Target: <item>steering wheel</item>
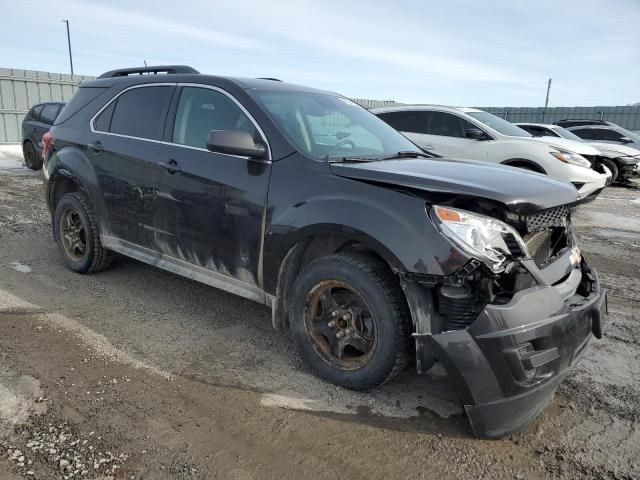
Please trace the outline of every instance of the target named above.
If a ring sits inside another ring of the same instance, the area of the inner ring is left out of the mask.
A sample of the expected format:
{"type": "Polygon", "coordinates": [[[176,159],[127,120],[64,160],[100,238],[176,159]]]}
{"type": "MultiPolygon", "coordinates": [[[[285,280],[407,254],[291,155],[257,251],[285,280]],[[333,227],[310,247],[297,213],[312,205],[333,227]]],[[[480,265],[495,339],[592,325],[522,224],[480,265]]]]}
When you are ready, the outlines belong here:
{"type": "Polygon", "coordinates": [[[342,148],[348,145],[350,149],[351,148],[352,149],[356,147],[355,143],[351,140],[347,138],[336,143],[335,148],[342,148]]]}

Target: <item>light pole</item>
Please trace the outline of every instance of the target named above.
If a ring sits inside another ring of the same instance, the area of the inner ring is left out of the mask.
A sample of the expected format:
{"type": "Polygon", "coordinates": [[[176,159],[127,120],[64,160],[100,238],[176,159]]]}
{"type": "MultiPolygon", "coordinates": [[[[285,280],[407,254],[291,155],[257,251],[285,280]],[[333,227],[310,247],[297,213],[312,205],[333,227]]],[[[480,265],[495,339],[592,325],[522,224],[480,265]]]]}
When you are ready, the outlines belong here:
{"type": "Polygon", "coordinates": [[[73,77],[74,73],[73,66],[72,54],[70,37],[69,22],[68,20],[62,20],[62,22],[66,23],[66,27],[68,44],[69,57],[71,74],[73,77]]]}
{"type": "Polygon", "coordinates": [[[542,117],[541,121],[544,122],[545,117],[549,101],[549,97],[552,80],[550,77],[548,80],[547,86],[545,103],[544,108],[542,113],[542,117]]]}

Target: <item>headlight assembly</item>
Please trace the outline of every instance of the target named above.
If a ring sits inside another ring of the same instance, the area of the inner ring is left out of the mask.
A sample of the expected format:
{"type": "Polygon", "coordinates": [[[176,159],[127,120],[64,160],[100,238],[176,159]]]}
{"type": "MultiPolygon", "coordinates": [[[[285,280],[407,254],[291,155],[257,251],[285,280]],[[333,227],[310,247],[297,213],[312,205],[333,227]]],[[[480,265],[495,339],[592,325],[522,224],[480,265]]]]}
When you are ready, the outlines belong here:
{"type": "Polygon", "coordinates": [[[507,258],[511,253],[505,241],[505,236],[511,236],[517,243],[523,253],[528,256],[526,245],[517,231],[505,223],[493,218],[459,209],[434,205],[431,210],[432,217],[444,235],[457,246],[469,255],[483,262],[495,273],[502,272],[506,266],[507,258]]]}
{"type": "Polygon", "coordinates": [[[576,153],[569,152],[567,151],[560,150],[556,151],[550,152],[550,154],[560,161],[567,163],[584,167],[591,168],[591,163],[587,159],[576,153]]]}

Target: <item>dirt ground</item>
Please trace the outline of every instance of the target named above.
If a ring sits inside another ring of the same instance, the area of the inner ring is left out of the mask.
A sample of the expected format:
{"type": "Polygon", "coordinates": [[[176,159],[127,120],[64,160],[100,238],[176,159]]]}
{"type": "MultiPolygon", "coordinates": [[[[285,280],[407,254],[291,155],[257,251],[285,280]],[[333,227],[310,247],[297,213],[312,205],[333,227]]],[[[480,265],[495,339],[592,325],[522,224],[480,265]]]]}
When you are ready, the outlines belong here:
{"type": "Polygon", "coordinates": [[[271,329],[269,310],[255,303],[124,258],[107,271],[86,277],[65,269],[51,237],[50,221],[43,202],[41,177],[17,166],[0,154],[0,479],[84,478],[89,479],[199,479],[376,478],[640,479],[640,189],[612,187],[573,213],[584,254],[598,269],[609,292],[609,318],[604,340],[595,341],[543,414],[522,431],[498,441],[475,440],[441,368],[419,378],[411,368],[387,386],[367,394],[353,393],[312,377],[287,338],[271,329]]]}

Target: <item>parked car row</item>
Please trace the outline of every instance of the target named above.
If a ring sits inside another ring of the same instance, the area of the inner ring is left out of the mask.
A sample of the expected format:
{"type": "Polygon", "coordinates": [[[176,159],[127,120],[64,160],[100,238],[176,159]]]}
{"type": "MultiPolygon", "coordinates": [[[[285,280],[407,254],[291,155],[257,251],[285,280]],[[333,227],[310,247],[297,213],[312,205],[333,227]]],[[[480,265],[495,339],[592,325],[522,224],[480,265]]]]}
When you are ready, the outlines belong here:
{"type": "Polygon", "coordinates": [[[439,106],[399,106],[375,109],[371,110],[391,126],[405,135],[425,150],[447,158],[460,158],[486,161],[520,168],[547,175],[573,184],[583,198],[601,191],[611,180],[612,173],[606,169],[600,172],[593,169],[591,162],[585,157],[595,157],[599,152],[588,145],[559,138],[537,138],[515,125],[495,115],[476,109],[439,106]]]}
{"type": "MultiPolygon", "coordinates": [[[[610,131],[609,128],[621,128],[616,126],[612,127],[601,127],[601,122],[590,126],[586,120],[574,121],[566,120],[553,125],[534,123],[518,123],[517,125],[535,137],[548,138],[563,138],[574,142],[585,143],[596,149],[595,154],[586,157],[597,170],[599,165],[606,166],[612,174],[612,182],[629,183],[630,179],[638,174],[638,164],[640,160],[640,144],[633,144],[628,137],[618,137],[618,141],[610,139],[603,140],[608,135],[597,133],[599,130],[610,131]],[[558,124],[568,124],[571,129],[567,129],[558,124]],[[581,125],[572,127],[569,125],[578,123],[581,125]],[[580,133],[582,137],[575,134],[580,133]]],[[[634,136],[631,132],[626,133],[634,136]]]]}
{"type": "Polygon", "coordinates": [[[419,374],[440,362],[450,376],[476,435],[495,438],[520,428],[537,415],[594,337],[601,338],[607,295],[579,249],[571,225],[570,206],[605,186],[608,176],[591,169],[587,160],[561,140],[536,139],[516,126],[478,110],[423,107],[376,111],[385,121],[341,95],[270,79],[245,79],[203,75],[186,65],[113,70],[82,84],[49,131],[43,148],[45,197],[52,219],[53,235],[66,266],[79,273],[93,273],[109,267],[115,252],[270,306],[274,328],[291,332],[304,360],[319,377],[349,389],[368,390],[391,380],[413,360],[419,374]],[[480,159],[485,161],[442,158],[451,156],[480,159]]]}

